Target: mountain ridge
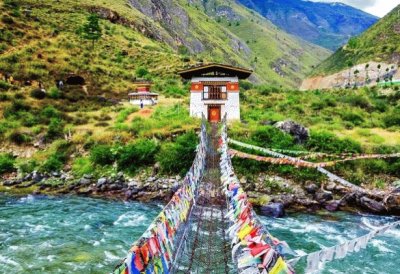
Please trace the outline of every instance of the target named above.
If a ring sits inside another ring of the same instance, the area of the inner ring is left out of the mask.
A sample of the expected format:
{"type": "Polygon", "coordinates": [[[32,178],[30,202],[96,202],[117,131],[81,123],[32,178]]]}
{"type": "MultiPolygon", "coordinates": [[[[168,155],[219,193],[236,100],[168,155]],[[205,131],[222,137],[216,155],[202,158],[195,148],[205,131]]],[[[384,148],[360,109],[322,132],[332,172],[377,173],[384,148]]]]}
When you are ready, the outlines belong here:
{"type": "Polygon", "coordinates": [[[345,4],[341,3],[326,3],[309,1],[289,0],[240,0],[238,1],[251,9],[256,11],[287,32],[307,40],[308,41],[332,50],[335,50],[347,42],[350,37],[359,34],[378,21],[377,17],[345,4]]]}
{"type": "Polygon", "coordinates": [[[383,63],[400,65],[400,39],[398,39],[400,32],[400,18],[398,15],[400,12],[400,4],[377,23],[360,35],[351,39],[347,44],[339,49],[331,56],[317,66],[311,75],[326,75],[334,73],[352,66],[364,63],[373,62],[380,63],[383,67],[383,63]]]}
{"type": "Polygon", "coordinates": [[[178,0],[156,1],[151,0],[79,1],[48,2],[43,0],[8,0],[19,4],[19,8],[14,10],[0,5],[1,13],[0,30],[6,34],[0,42],[0,73],[13,75],[15,79],[20,81],[37,80],[48,82],[70,73],[83,73],[102,90],[126,90],[135,76],[134,71],[141,67],[145,67],[154,75],[161,78],[176,78],[175,71],[198,62],[218,62],[247,67],[255,71],[253,81],[289,87],[297,86],[312,67],[319,63],[329,55],[329,51],[285,33],[261,16],[250,11],[234,1],[205,1],[195,0],[188,2],[178,0]],[[93,49],[78,36],[76,32],[90,13],[96,13],[102,20],[103,36],[93,49]],[[47,16],[57,10],[57,16],[47,16]]]}

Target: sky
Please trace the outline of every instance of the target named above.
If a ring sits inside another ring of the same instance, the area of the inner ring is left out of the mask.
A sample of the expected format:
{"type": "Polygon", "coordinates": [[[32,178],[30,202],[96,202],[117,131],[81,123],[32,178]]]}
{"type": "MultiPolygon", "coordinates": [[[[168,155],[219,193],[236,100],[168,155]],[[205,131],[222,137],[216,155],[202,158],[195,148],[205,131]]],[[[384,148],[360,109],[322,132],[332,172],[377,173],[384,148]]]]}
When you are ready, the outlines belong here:
{"type": "Polygon", "coordinates": [[[371,14],[375,15],[379,17],[383,17],[395,7],[400,4],[400,0],[313,0],[316,2],[341,2],[355,7],[365,11],[371,14]]]}

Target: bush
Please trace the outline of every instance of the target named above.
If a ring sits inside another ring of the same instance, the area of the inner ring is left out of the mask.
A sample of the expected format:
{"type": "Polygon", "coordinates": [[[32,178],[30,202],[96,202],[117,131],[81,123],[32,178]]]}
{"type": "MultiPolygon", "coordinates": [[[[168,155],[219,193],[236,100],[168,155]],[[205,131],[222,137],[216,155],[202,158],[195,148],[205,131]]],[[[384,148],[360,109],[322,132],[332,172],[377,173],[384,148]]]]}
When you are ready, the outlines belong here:
{"type": "Polygon", "coordinates": [[[158,146],[155,141],[145,139],[141,139],[133,143],[120,148],[117,158],[118,168],[121,170],[125,170],[133,172],[137,170],[140,167],[151,165],[155,163],[155,156],[158,149],[158,146]]]}
{"type": "Polygon", "coordinates": [[[342,119],[345,121],[351,122],[353,124],[357,126],[361,125],[364,121],[364,118],[359,114],[355,112],[350,111],[346,111],[341,114],[342,119]]]}
{"type": "Polygon", "coordinates": [[[63,160],[63,157],[60,157],[60,155],[56,153],[56,154],[51,155],[44,163],[41,167],[41,171],[48,172],[52,172],[61,170],[64,164],[62,160],[63,160]]]}
{"type": "Polygon", "coordinates": [[[0,80],[0,90],[7,90],[11,88],[12,86],[8,83],[2,80],[0,80]]]}
{"type": "Polygon", "coordinates": [[[365,109],[367,109],[371,107],[371,104],[369,100],[366,96],[358,95],[352,95],[344,97],[344,101],[349,104],[353,106],[358,107],[365,109]]]}
{"type": "Polygon", "coordinates": [[[21,172],[23,174],[31,173],[32,172],[37,169],[37,168],[39,165],[37,161],[33,159],[31,160],[29,160],[23,161],[17,164],[17,167],[20,173],[21,172]]]}
{"type": "Polygon", "coordinates": [[[311,132],[310,138],[305,145],[307,149],[320,152],[333,153],[341,153],[345,152],[354,153],[360,153],[362,150],[360,143],[357,142],[348,138],[342,139],[339,138],[335,135],[331,133],[323,131],[318,132],[311,132]]]}
{"type": "Polygon", "coordinates": [[[148,69],[144,67],[138,67],[135,72],[135,75],[140,78],[142,78],[148,75],[149,73],[148,69]]]}
{"type": "Polygon", "coordinates": [[[185,96],[187,93],[187,91],[176,86],[168,86],[165,91],[165,94],[168,96],[170,96],[178,98],[185,96]]]}
{"type": "Polygon", "coordinates": [[[4,110],[3,116],[6,118],[12,117],[18,114],[18,112],[23,111],[28,111],[32,108],[30,106],[26,104],[21,100],[13,100],[11,104],[11,106],[6,107],[4,110]]]}
{"type": "Polygon", "coordinates": [[[80,158],[75,159],[72,165],[72,171],[75,176],[81,177],[86,174],[89,174],[93,173],[93,167],[89,158],[80,157],[80,158]]]}
{"type": "Polygon", "coordinates": [[[178,137],[175,143],[167,143],[162,146],[159,152],[156,157],[157,161],[160,165],[163,172],[171,174],[172,173],[178,173],[182,175],[185,174],[190,167],[194,159],[196,152],[195,152],[198,142],[198,138],[196,134],[192,131],[178,137]]]}
{"type": "Polygon", "coordinates": [[[250,138],[260,146],[264,147],[283,148],[290,148],[294,146],[295,145],[294,140],[294,139],[291,135],[284,133],[278,129],[274,127],[270,126],[260,126],[262,127],[258,127],[251,135],[250,138]]]}
{"type": "Polygon", "coordinates": [[[44,118],[45,122],[49,121],[52,118],[60,118],[60,112],[53,106],[49,105],[44,108],[43,109],[40,114],[41,117],[44,118]]]}
{"type": "Polygon", "coordinates": [[[112,150],[112,147],[108,145],[97,145],[92,148],[90,154],[90,159],[93,163],[104,166],[105,165],[109,165],[113,164],[115,160],[115,156],[112,150]]]}
{"type": "Polygon", "coordinates": [[[62,120],[58,118],[51,118],[50,122],[46,136],[47,139],[55,139],[63,136],[64,124],[62,120]]]}
{"type": "Polygon", "coordinates": [[[27,135],[26,134],[21,132],[17,130],[10,134],[8,138],[9,140],[10,141],[18,145],[21,145],[26,143],[30,141],[31,138],[27,135]]]}
{"type": "Polygon", "coordinates": [[[41,100],[45,98],[46,97],[46,93],[40,89],[35,89],[33,90],[32,90],[30,94],[31,96],[32,97],[36,99],[41,100]]]}
{"type": "Polygon", "coordinates": [[[61,97],[61,93],[59,89],[57,87],[54,87],[50,88],[48,93],[50,98],[55,99],[59,99],[61,97]]]}
{"type": "Polygon", "coordinates": [[[0,154],[0,174],[2,174],[12,172],[16,169],[14,167],[15,161],[15,160],[13,156],[9,154],[0,154]]]}
{"type": "Polygon", "coordinates": [[[400,126],[400,109],[393,110],[390,114],[386,115],[383,119],[386,126],[386,127],[399,126],[400,126]]]}

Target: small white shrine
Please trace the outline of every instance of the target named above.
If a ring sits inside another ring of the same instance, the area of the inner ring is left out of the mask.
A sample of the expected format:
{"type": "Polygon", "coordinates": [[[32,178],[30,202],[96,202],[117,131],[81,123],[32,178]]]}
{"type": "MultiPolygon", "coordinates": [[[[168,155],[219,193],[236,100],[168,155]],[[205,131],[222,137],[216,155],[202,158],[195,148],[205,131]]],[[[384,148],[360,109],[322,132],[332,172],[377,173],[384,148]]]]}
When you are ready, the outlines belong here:
{"type": "Polygon", "coordinates": [[[226,113],[227,120],[240,120],[240,103],[239,94],[240,90],[239,83],[239,79],[246,79],[252,74],[251,70],[226,65],[216,64],[208,64],[184,70],[179,72],[180,76],[185,79],[191,81],[190,112],[190,116],[201,118],[203,114],[211,122],[220,122],[226,113]]]}
{"type": "Polygon", "coordinates": [[[151,90],[152,82],[148,81],[140,81],[135,83],[136,87],[136,92],[128,94],[130,104],[131,103],[132,104],[140,107],[145,106],[152,106],[158,104],[158,98],[159,94],[155,93],[152,93],[151,90]]]}

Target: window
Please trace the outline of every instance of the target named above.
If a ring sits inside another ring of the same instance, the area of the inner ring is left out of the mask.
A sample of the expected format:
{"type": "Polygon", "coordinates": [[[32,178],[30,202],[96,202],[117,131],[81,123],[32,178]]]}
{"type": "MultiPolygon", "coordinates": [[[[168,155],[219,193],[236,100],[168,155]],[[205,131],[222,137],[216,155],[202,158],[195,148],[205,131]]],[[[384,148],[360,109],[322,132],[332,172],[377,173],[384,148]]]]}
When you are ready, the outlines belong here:
{"type": "Polygon", "coordinates": [[[226,86],[218,85],[210,85],[208,86],[204,86],[203,93],[203,100],[226,100],[227,98],[227,90],[226,86]]]}

